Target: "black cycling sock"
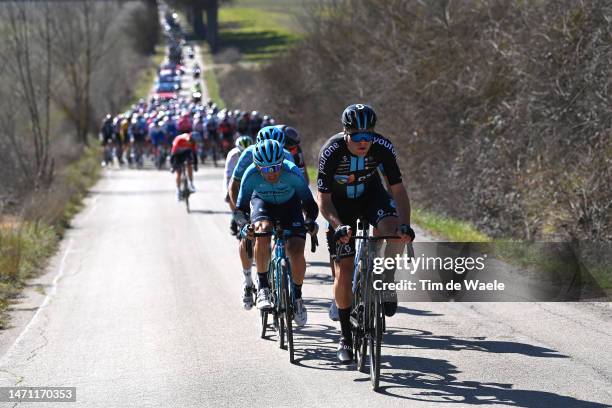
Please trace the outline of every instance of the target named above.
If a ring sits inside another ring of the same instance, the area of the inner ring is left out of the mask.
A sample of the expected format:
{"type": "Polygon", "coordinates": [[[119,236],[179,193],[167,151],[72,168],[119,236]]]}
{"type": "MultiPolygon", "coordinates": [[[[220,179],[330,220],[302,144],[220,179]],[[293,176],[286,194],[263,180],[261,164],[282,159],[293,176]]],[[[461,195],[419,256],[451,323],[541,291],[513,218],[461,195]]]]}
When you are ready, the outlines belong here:
{"type": "Polygon", "coordinates": [[[268,272],[263,272],[265,273],[258,273],[258,279],[259,283],[258,288],[260,289],[265,288],[269,288],[268,276],[268,272]]]}
{"type": "Polygon", "coordinates": [[[346,339],[348,345],[352,345],[352,335],[350,319],[350,306],[349,308],[343,309],[338,308],[339,318],[340,323],[341,327],[342,336],[346,339]]]}
{"type": "Polygon", "coordinates": [[[294,284],[295,292],[295,298],[297,299],[301,299],[302,297],[302,285],[294,284]]]}

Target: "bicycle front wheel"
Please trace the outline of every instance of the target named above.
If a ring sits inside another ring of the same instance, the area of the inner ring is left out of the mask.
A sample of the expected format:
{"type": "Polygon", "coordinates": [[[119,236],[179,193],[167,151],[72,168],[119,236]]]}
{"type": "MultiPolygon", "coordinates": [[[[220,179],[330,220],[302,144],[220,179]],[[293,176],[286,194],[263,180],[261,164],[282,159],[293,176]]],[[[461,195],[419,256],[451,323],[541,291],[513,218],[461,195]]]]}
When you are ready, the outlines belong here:
{"type": "Polygon", "coordinates": [[[293,304],[289,290],[290,278],[291,274],[286,261],[283,261],[281,266],[282,268],[282,293],[284,309],[283,313],[286,324],[286,334],[287,346],[289,353],[289,359],[292,364],[295,362],[292,324],[293,314],[293,304]]]}
{"type": "Polygon", "coordinates": [[[373,325],[368,341],[369,345],[370,365],[370,377],[373,390],[377,390],[379,386],[380,374],[381,351],[383,327],[384,323],[383,310],[383,306],[380,291],[374,291],[373,308],[373,312],[372,321],[373,325]]]}

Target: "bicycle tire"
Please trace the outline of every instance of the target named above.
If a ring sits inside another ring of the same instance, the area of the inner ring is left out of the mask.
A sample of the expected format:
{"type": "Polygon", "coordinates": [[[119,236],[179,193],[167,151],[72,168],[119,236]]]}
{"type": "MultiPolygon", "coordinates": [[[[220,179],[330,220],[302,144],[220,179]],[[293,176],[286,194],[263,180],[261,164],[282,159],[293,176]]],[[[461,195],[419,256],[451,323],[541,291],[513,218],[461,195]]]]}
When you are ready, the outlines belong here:
{"type": "Polygon", "coordinates": [[[291,274],[290,269],[286,261],[281,262],[282,286],[282,291],[284,310],[284,319],[286,323],[286,340],[290,363],[294,364],[295,360],[294,352],[293,331],[293,327],[292,323],[293,313],[292,314],[293,307],[292,300],[289,291],[290,278],[291,274]]]}
{"type": "Polygon", "coordinates": [[[190,207],[189,202],[190,190],[189,192],[187,177],[186,172],[183,172],[183,192],[186,208],[188,215],[190,212],[190,207]]]}
{"type": "Polygon", "coordinates": [[[267,328],[268,312],[264,310],[260,310],[261,322],[261,331],[260,336],[262,339],[265,338],[267,328]]]}
{"type": "Polygon", "coordinates": [[[364,288],[366,288],[367,283],[365,279],[366,275],[363,268],[363,262],[360,262],[358,267],[360,268],[358,288],[355,295],[357,311],[357,319],[359,326],[353,341],[356,345],[354,353],[358,371],[365,373],[367,372],[366,367],[368,340],[368,315],[369,309],[367,306],[364,294],[364,288]]]}
{"type": "Polygon", "coordinates": [[[379,292],[375,290],[374,301],[373,325],[369,339],[370,369],[370,374],[371,384],[374,391],[378,390],[379,386],[380,376],[381,348],[382,343],[383,323],[383,307],[379,292]]]}

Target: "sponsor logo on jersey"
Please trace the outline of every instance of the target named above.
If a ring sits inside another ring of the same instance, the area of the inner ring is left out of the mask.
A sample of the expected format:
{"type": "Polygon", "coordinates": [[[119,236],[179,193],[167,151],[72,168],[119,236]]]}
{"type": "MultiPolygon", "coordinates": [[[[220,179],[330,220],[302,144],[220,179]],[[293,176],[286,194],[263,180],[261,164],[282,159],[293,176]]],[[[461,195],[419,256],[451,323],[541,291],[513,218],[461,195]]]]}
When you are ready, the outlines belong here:
{"type": "Polygon", "coordinates": [[[392,143],[389,141],[379,137],[374,137],[373,144],[378,144],[384,147],[388,150],[391,151],[395,158],[397,159],[397,156],[392,143]]]}
{"type": "Polygon", "coordinates": [[[334,151],[335,151],[341,146],[336,142],[334,142],[323,151],[319,159],[319,171],[323,171],[324,168],[327,161],[334,151]]]}
{"type": "Polygon", "coordinates": [[[356,178],[354,174],[346,175],[342,175],[336,174],[335,176],[334,174],[334,179],[337,183],[342,184],[349,184],[354,182],[356,178]]]}

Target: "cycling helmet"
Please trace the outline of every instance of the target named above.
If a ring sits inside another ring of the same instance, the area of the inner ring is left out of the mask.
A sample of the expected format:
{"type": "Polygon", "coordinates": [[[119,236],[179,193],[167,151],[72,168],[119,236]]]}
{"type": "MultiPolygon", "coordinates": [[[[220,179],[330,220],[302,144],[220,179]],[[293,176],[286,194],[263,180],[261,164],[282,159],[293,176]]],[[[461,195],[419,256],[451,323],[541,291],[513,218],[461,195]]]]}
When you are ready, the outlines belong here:
{"type": "Polygon", "coordinates": [[[264,140],[264,141],[257,143],[253,156],[253,162],[258,166],[263,167],[268,166],[272,166],[283,162],[284,156],[283,148],[277,141],[273,140],[264,140]]]}
{"type": "Polygon", "coordinates": [[[294,128],[287,125],[279,125],[274,126],[279,129],[284,133],[285,137],[285,147],[289,147],[299,145],[301,141],[298,131],[294,128]]]}
{"type": "Polygon", "coordinates": [[[282,130],[276,127],[272,126],[267,126],[261,129],[260,129],[257,135],[256,142],[258,143],[265,140],[271,139],[279,142],[282,148],[285,143],[285,136],[282,130]]]}
{"type": "Polygon", "coordinates": [[[253,144],[253,139],[249,136],[241,136],[236,139],[235,144],[240,150],[241,151],[253,144]]]}
{"type": "Polygon", "coordinates": [[[342,124],[346,130],[350,132],[361,131],[374,127],[376,123],[376,115],[374,111],[370,106],[362,104],[354,104],[347,107],[342,114],[341,119],[342,124]]]}

